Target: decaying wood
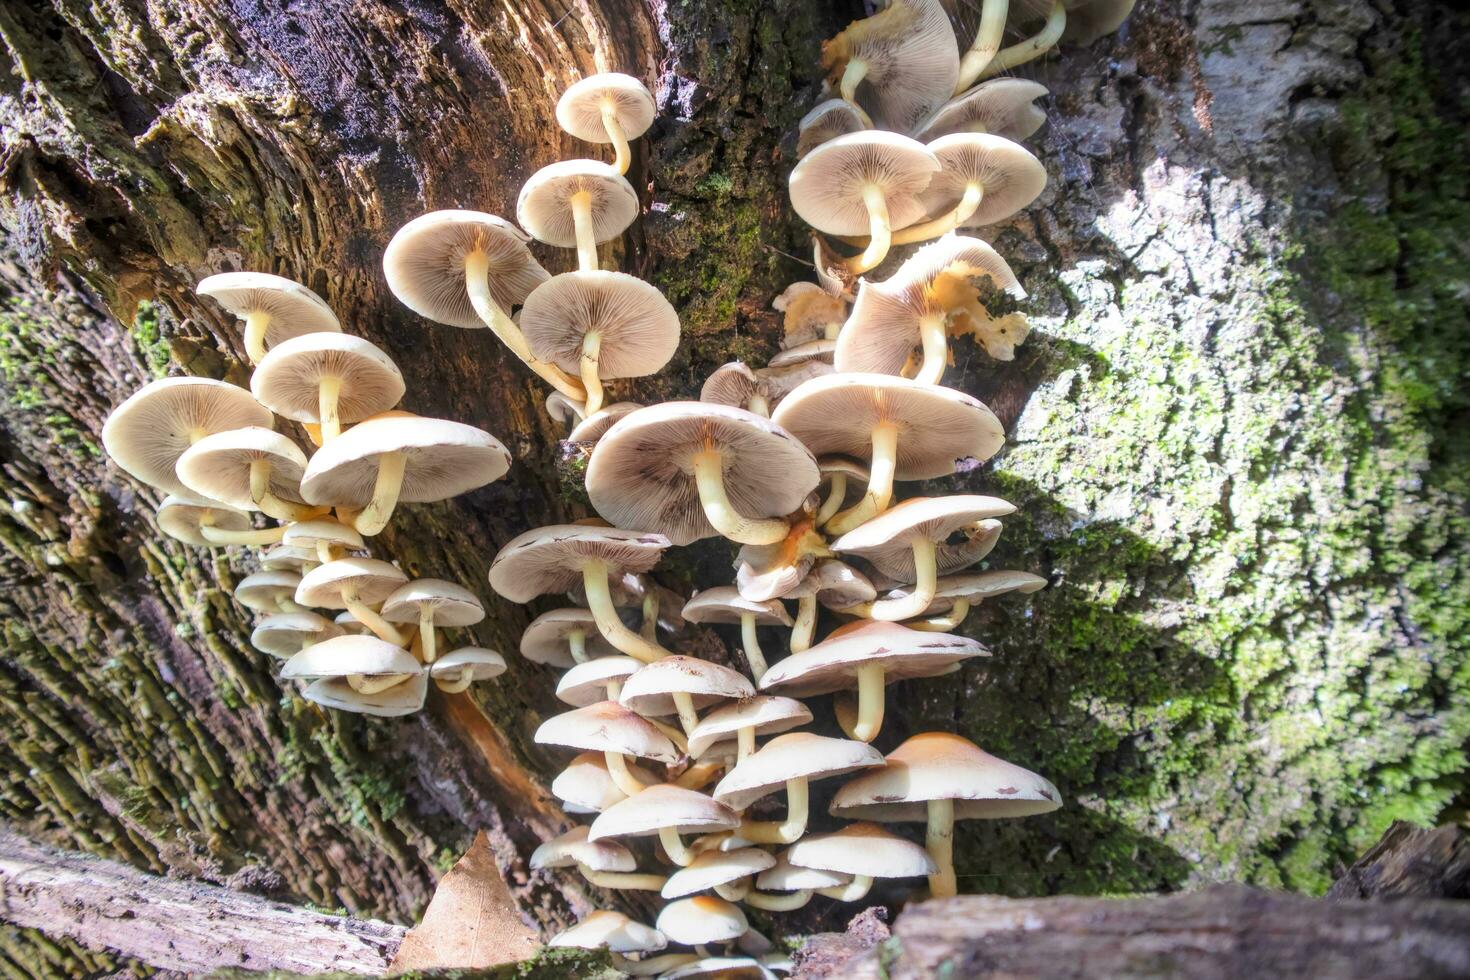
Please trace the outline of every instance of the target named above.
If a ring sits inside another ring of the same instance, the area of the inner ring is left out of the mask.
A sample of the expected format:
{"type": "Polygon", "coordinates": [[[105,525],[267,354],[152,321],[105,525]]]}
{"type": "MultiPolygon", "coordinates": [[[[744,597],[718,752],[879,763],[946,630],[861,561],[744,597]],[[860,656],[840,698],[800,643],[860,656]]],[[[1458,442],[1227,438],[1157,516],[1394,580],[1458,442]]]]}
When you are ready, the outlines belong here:
{"type": "Polygon", "coordinates": [[[1401,821],[1393,824],[1381,839],[1337,880],[1327,894],[1332,899],[1390,898],[1414,897],[1460,899],[1470,898],[1470,836],[1462,826],[1446,825],[1431,829],[1420,828],[1401,821]]]}

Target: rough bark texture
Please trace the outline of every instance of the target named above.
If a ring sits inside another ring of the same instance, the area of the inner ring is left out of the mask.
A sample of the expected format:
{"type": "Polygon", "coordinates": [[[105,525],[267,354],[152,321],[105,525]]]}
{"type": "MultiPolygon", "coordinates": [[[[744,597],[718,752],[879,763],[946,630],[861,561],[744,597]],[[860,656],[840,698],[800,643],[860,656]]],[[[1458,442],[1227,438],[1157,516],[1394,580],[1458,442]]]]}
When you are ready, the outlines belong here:
{"type": "Polygon", "coordinates": [[[1470,837],[1461,826],[1447,825],[1429,830],[1400,822],[1394,824],[1379,842],[1337,879],[1327,893],[1327,897],[1337,900],[1419,897],[1458,899],[1470,899],[1470,837]]]}
{"type": "MultiPolygon", "coordinates": [[[[759,361],[776,347],[773,293],[808,271],[785,255],[808,251],[784,201],[785,135],[815,98],[817,43],[861,9],[803,0],[440,0],[289,3],[282,0],[60,0],[0,6],[0,218],[6,228],[0,332],[0,620],[1,815],[34,834],[134,863],[401,921],[420,910],[436,873],[485,828],[529,914],[548,928],[588,899],[576,881],[527,873],[530,843],[563,822],[542,786],[562,758],[529,742],[538,719],[554,709],[551,673],[513,658],[509,674],[410,720],[382,723],[320,713],[276,682],[225,589],[251,568],[241,552],[200,553],[162,537],[152,517],[157,500],[102,460],[96,434],[110,406],[166,370],[242,379],[239,331],[190,286],[225,267],[270,270],[304,280],[404,367],[410,409],[487,427],[517,456],[510,479],[451,503],[405,509],[376,548],[414,573],[481,583],[497,546],[527,526],[584,513],[579,459],[562,457],[538,387],[488,336],[423,323],[390,300],[377,264],[391,231],[426,208],[464,205],[509,214],[522,179],[550,160],[596,152],[556,133],[551,106],[565,82],[600,65],[640,74],[656,88],[663,114],[634,162],[649,211],[619,248],[622,267],[659,283],[682,313],[682,351],[659,377],[613,391],[638,400],[693,394],[709,369],[734,356],[759,361]]],[[[957,844],[962,888],[1025,894],[1156,889],[1223,877],[1316,891],[1395,818],[1429,821],[1463,790],[1469,716],[1466,398],[1465,165],[1465,16],[1438,5],[1341,0],[1143,0],[1122,34],[1028,71],[1052,88],[1048,126],[1032,141],[1052,179],[1039,204],[993,236],[1028,288],[1036,333],[1009,365],[962,344],[950,382],[991,402],[1009,427],[1010,447],[990,468],[928,488],[983,487],[1021,505],[991,562],[1049,573],[1055,586],[1025,602],[999,602],[971,621],[997,657],[960,678],[895,688],[883,748],[924,727],[947,727],[1056,780],[1069,802],[1057,815],[1008,825],[962,825],[957,844]]],[[[728,577],[728,549],[709,543],[672,557],[660,576],[683,591],[728,577]]],[[[533,611],[492,600],[475,639],[508,652],[533,611]]]]}

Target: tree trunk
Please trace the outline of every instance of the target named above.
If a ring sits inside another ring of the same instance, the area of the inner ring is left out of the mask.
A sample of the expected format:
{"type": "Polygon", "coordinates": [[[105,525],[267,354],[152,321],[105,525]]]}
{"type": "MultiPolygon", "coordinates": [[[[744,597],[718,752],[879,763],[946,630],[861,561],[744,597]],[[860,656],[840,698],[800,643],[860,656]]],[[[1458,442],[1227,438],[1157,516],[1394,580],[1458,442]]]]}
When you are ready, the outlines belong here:
{"type": "MultiPolygon", "coordinates": [[[[818,94],[818,42],[861,13],[860,4],[803,0],[295,2],[283,0],[56,0],[0,6],[1,80],[0,426],[1,816],[34,836],[134,863],[397,921],[413,919],[438,873],[484,828],[529,916],[550,929],[596,898],[573,878],[528,872],[530,847],[566,824],[544,787],[565,757],[530,742],[539,719],[555,711],[552,673],[511,655],[509,673],[404,721],[378,722],[318,711],[277,681],[226,590],[252,567],[240,548],[206,554],[163,537],[153,517],[159,497],[105,462],[97,435],[106,412],[148,379],[170,371],[243,381],[239,328],[191,289],[207,273],[236,268],[278,272],[308,284],[404,369],[408,409],[490,429],[516,456],[508,479],[448,503],[404,508],[374,549],[412,573],[460,580],[483,594],[491,616],[465,635],[510,654],[533,611],[490,595],[485,572],[498,546],[525,528],[587,514],[579,457],[563,455],[539,385],[488,334],[427,324],[393,301],[380,274],[381,251],[396,227],[429,208],[472,207],[512,216],[520,182],[551,160],[599,153],[558,133],[551,109],[567,82],[602,67],[641,75],[657,93],[661,112],[630,173],[647,206],[616,260],[664,289],[684,322],[680,354],[654,379],[613,386],[614,398],[694,397],[709,370],[736,356],[759,364],[776,349],[775,292],[810,273],[806,235],[785,201],[791,130],[818,94]]],[[[1022,71],[1049,86],[1048,124],[1031,142],[1052,178],[1041,200],[993,236],[1027,288],[1035,332],[1010,363],[961,342],[948,382],[988,401],[1008,426],[1008,450],[991,466],[926,489],[983,488],[1018,504],[991,564],[1049,574],[1051,590],[982,608],[969,625],[997,654],[986,666],[894,691],[881,748],[928,727],[954,730],[1057,781],[1069,804],[1054,816],[1002,825],[961,824],[956,847],[962,890],[1023,894],[1148,890],[1225,877],[1315,891],[1395,818],[1430,820],[1463,787],[1470,688],[1465,370],[1470,364],[1465,272],[1464,12],[1385,0],[1143,0],[1121,34],[1022,71]]],[[[730,579],[729,548],[709,541],[668,558],[658,578],[682,593],[730,579]]]]}

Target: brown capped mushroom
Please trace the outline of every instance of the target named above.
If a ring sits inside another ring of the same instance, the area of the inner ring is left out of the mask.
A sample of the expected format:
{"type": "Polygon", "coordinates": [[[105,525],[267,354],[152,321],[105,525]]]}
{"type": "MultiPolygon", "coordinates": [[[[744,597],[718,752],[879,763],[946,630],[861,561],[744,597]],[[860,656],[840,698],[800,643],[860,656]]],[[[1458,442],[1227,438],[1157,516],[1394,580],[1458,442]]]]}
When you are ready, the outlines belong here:
{"type": "Polygon", "coordinates": [[[564,674],[558,684],[556,694],[560,700],[579,707],[605,700],[620,700],[623,684],[645,664],[641,661],[629,656],[614,655],[598,657],[575,665],[564,674]]]}
{"type": "MultiPolygon", "coordinates": [[[[320,564],[316,553],[303,548],[286,545],[282,543],[270,548],[261,554],[260,559],[261,570],[270,571],[291,571],[303,574],[320,564]]],[[[284,530],[290,530],[289,526],[284,530]]]]}
{"type": "Polygon", "coordinates": [[[567,438],[567,442],[587,444],[594,444],[620,419],[645,406],[632,402],[618,402],[606,406],[599,411],[590,414],[571,430],[567,438]]]}
{"type": "Polygon", "coordinates": [[[361,551],[365,549],[364,539],[355,529],[338,521],[327,519],[294,522],[287,528],[282,540],[283,544],[292,547],[307,549],[314,553],[318,563],[325,563],[344,556],[349,552],[361,551]]]}
{"type": "Polygon", "coordinates": [[[305,286],[280,276],[254,272],[232,272],[212,275],[199,282],[195,293],[213,298],[228,311],[245,321],[244,345],[251,364],[259,364],[268,348],[302,334],[318,332],[340,332],[339,320],[321,297],[305,286]]]}
{"type": "Polygon", "coordinates": [[[307,611],[294,603],[294,595],[301,578],[297,573],[282,569],[265,569],[246,576],[237,584],[232,593],[236,601],[250,610],[271,613],[303,613],[307,611]]]}
{"type": "Polygon", "coordinates": [[[853,498],[860,497],[870,478],[869,468],[858,461],[842,456],[825,456],[818,460],[823,482],[828,485],[828,490],[815,515],[815,524],[820,527],[824,525],[853,498]]]}
{"type": "Polygon", "coordinates": [[[717,850],[701,853],[686,867],[681,868],[665,880],[661,890],[664,899],[677,899],[702,891],[712,890],[727,901],[739,901],[748,889],[739,882],[773,866],[776,859],[765,851],[750,846],[727,851],[717,850]]]}
{"type": "Polygon", "coordinates": [[[959,133],[937,138],[928,145],[943,166],[920,197],[930,219],[903,229],[893,236],[894,245],[928,241],[961,227],[972,228],[996,223],[1012,216],[1037,198],[1046,185],[1046,171],[1039,161],[1019,143],[994,135],[977,133],[959,133]]]}
{"type": "MultiPolygon", "coordinates": [[[[600,752],[584,752],[578,754],[551,783],[551,793],[564,803],[567,813],[597,813],[628,797],[611,777],[604,754],[600,752]]],[[[627,763],[627,767],[638,785],[649,785],[659,782],[655,776],[633,763],[627,763]]]]}
{"type": "Polygon", "coordinates": [[[743,810],[761,798],[785,788],[788,815],[781,821],[742,821],[738,836],[753,843],[793,843],[805,833],[809,811],[808,783],[812,780],[837,776],[865,767],[883,765],[883,755],[864,742],[826,737],[804,732],[793,732],[777,736],[740,762],[717,785],[713,794],[715,799],[737,810],[743,810]]]}
{"type": "Polygon", "coordinates": [[[746,410],[763,417],[769,417],[771,402],[770,393],[762,378],[741,361],[732,361],[721,366],[711,373],[702,386],[699,400],[705,403],[726,405],[746,410]]]}
{"type": "Polygon", "coordinates": [[[668,941],[661,932],[630,919],[620,912],[600,910],[589,913],[580,923],[553,936],[548,942],[548,946],[608,950],[613,967],[625,973],[651,976],[694,959],[686,954],[674,954],[652,958],[628,959],[629,955],[645,954],[664,949],[668,941]]]}
{"type": "MultiPolygon", "coordinates": [[[[1012,592],[1027,594],[1038,591],[1046,586],[1047,579],[1027,572],[1008,570],[991,571],[944,576],[937,580],[934,597],[921,614],[929,618],[905,624],[915,629],[947,632],[957,629],[962,625],[972,606],[984,600],[1012,592]]],[[[913,592],[911,587],[904,586],[888,591],[885,600],[906,599],[913,592]]],[[[843,611],[856,615],[866,615],[866,605],[859,604],[843,611]]]]}
{"type": "Polygon", "coordinates": [[[655,117],[656,107],[652,96],[642,82],[625,74],[608,72],[587,77],[569,87],[558,102],[556,109],[557,120],[564,130],[576,138],[595,143],[612,143],[615,150],[615,166],[619,174],[626,174],[631,164],[629,140],[638,138],[650,127],[655,117]]]}
{"type": "Polygon", "coordinates": [[[757,683],[767,668],[767,661],[760,648],[757,627],[761,625],[792,626],[791,617],[779,600],[754,601],[743,598],[735,586],[720,586],[696,593],[683,608],[683,615],[687,620],[697,623],[739,623],[741,627],[742,644],[752,677],[757,683]]]}
{"type": "Polygon", "coordinates": [[[468,646],[456,649],[435,660],[429,668],[429,675],[443,693],[460,693],[476,682],[495,678],[505,672],[507,665],[502,655],[495,651],[484,648],[468,646]]]}
{"type": "Polygon", "coordinates": [[[783,853],[772,867],[759,875],[755,881],[759,891],[751,890],[742,898],[746,905],[768,911],[792,911],[805,907],[815,892],[835,892],[847,888],[852,882],[852,876],[834,872],[796,866],[787,861],[783,853]]]}
{"type": "Polygon", "coordinates": [[[324,707],[355,713],[381,717],[398,717],[414,713],[422,709],[427,695],[428,674],[421,672],[382,690],[364,692],[355,689],[348,678],[326,677],[313,681],[301,692],[303,698],[324,707]]]}
{"type": "Polygon", "coordinates": [[[816,530],[812,519],[804,515],[793,518],[790,530],[782,541],[769,545],[744,545],[737,554],[737,589],[743,598],[756,602],[783,597],[801,581],[817,559],[833,556],[824,539],[816,530]]]}
{"type": "Polygon", "coordinates": [[[407,650],[374,637],[343,635],[312,644],[291,657],[281,668],[280,676],[284,679],[308,679],[336,678],[344,680],[351,689],[361,694],[376,694],[423,673],[423,667],[407,650]]]}

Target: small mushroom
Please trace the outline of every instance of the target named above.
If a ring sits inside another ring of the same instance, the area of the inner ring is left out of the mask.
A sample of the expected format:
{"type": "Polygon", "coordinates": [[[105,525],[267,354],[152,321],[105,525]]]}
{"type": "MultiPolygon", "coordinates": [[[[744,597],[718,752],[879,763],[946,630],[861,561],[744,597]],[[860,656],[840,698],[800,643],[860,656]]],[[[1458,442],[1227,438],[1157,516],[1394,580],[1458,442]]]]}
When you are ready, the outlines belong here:
{"type": "Polygon", "coordinates": [[[618,912],[602,910],[589,913],[580,923],[553,936],[548,942],[548,946],[608,950],[613,966],[617,969],[633,975],[654,975],[662,970],[689,961],[689,956],[665,956],[652,959],[632,960],[627,956],[656,952],[665,948],[668,940],[661,932],[637,922],[618,912]]]}
{"type": "Polygon", "coordinates": [[[957,893],[952,852],[953,824],[956,819],[991,819],[1020,817],[1056,811],[1063,799],[1054,785],[1041,776],[986,753],[962,737],[946,733],[926,733],[911,737],[887,756],[884,767],[851,779],[838,791],[829,808],[833,816],[881,822],[928,822],[926,848],[939,869],[929,878],[932,896],[941,897],[957,893]]]}
{"type": "Polygon", "coordinates": [[[439,579],[417,579],[400,587],[383,601],[381,616],[392,623],[418,623],[424,662],[434,664],[436,657],[436,627],[462,627],[477,624],[485,618],[485,611],[479,599],[471,592],[458,584],[439,579]]]}
{"type": "MultiPolygon", "coordinates": [[[[944,576],[937,580],[934,597],[921,614],[930,618],[905,624],[915,629],[947,632],[960,628],[973,605],[987,599],[1013,592],[1028,594],[1038,591],[1047,585],[1047,579],[1027,572],[1008,570],[991,571],[944,576]]],[[[905,600],[914,590],[906,586],[890,590],[884,600],[905,600]]],[[[843,610],[852,614],[867,616],[867,610],[862,604],[843,610]]]]}
{"type": "Polygon", "coordinates": [[[793,843],[805,833],[808,817],[809,781],[845,774],[860,768],[883,765],[882,754],[863,742],[833,738],[802,732],[793,732],[777,736],[740,762],[715,786],[714,799],[742,811],[764,796],[785,788],[787,803],[787,817],[781,821],[741,821],[739,836],[754,843],[793,843]]]}
{"type": "Polygon", "coordinates": [[[645,758],[671,763],[679,760],[680,752],[666,735],[647,720],[614,701],[603,701],[546,719],[536,731],[534,739],[538,744],[549,744],[603,753],[609,774],[619,789],[631,798],[643,792],[646,786],[629,770],[628,757],[645,758]]]}
{"type": "Polygon", "coordinates": [[[1044,86],[1032,80],[1017,78],[997,78],[982,83],[948,102],[916,134],[916,138],[927,142],[952,133],[973,132],[989,133],[1019,142],[1031,137],[1045,123],[1046,113],[1034,104],[1035,100],[1050,94],[1044,86]]]}
{"type": "Polygon", "coordinates": [[[662,784],[648,787],[603,811],[591,825],[589,839],[594,841],[615,837],[657,836],[669,860],[681,866],[688,866],[695,857],[683,844],[681,835],[733,830],[740,825],[740,818],[730,807],[700,793],[669,784],[662,784]]]}
{"type": "Polygon", "coordinates": [[[875,878],[902,878],[934,875],[939,869],[924,848],[897,836],[870,822],[858,822],[834,832],[809,836],[791,845],[781,856],[782,860],[794,866],[852,876],[847,886],[818,888],[823,896],[846,902],[858,901],[867,896],[875,878]]]}
{"type": "Polygon", "coordinates": [[[323,445],[328,445],[339,436],[343,423],[351,424],[394,408],[406,389],[398,368],[386,354],[368,341],[350,335],[317,333],[300,336],[276,346],[259,364],[251,377],[251,388],[257,400],[285,419],[320,425],[323,445]]]}
{"type": "Polygon", "coordinates": [[[399,646],[405,643],[403,635],[373,609],[407,582],[407,576],[394,565],[380,560],[365,558],[344,558],[321,565],[304,575],[297,589],[295,600],[301,606],[348,610],[359,621],[385,642],[399,646]]]}
{"type": "Polygon", "coordinates": [[[427,673],[418,673],[383,690],[364,692],[354,689],[349,678],[325,677],[312,682],[302,692],[303,698],[327,708],[381,717],[398,717],[414,713],[422,709],[426,699],[428,679],[427,673]]]}
{"type": "Polygon", "coordinates": [[[565,673],[558,684],[556,694],[559,699],[574,706],[580,707],[605,700],[620,700],[623,684],[645,664],[633,657],[613,655],[600,657],[577,664],[565,673]]]}
{"type": "MultiPolygon", "coordinates": [[[[604,754],[599,752],[579,753],[551,783],[551,793],[564,803],[567,812],[598,813],[627,797],[611,776],[604,754]]],[[[640,786],[659,782],[655,776],[634,763],[626,763],[626,767],[640,786]]]]}
{"type": "Polygon", "coordinates": [[[584,420],[586,413],[584,401],[574,400],[559,391],[553,391],[547,397],[544,404],[548,415],[557,422],[568,427],[569,430],[584,420]]]}
{"type": "Polygon", "coordinates": [[[749,891],[743,899],[745,904],[767,911],[792,911],[805,907],[816,891],[835,891],[847,888],[852,882],[852,876],[834,872],[796,866],[787,861],[783,853],[772,867],[759,875],[756,880],[757,890],[749,891]]]}
{"type": "Polygon", "coordinates": [[[710,374],[701,387],[699,400],[705,403],[725,405],[746,410],[763,417],[769,417],[771,405],[771,394],[763,378],[741,361],[733,361],[723,365],[710,374]]]}
{"type": "Polygon", "coordinates": [[[982,73],[982,77],[998,74],[1041,56],[1059,43],[1064,42],[1086,45],[1117,30],[1133,9],[1134,0],[1019,0],[1012,27],[1043,22],[1033,35],[1000,51],[982,73]]]}
{"type": "Polygon", "coordinates": [[[290,613],[273,613],[262,618],[251,634],[251,643],[254,648],[270,656],[280,659],[287,659],[313,644],[341,635],[341,629],[332,621],[311,612],[294,612],[290,613]]]}
{"type": "Polygon", "coordinates": [[[495,651],[484,648],[469,646],[455,649],[434,661],[429,669],[429,674],[443,693],[459,693],[465,690],[473,683],[498,677],[506,671],[507,665],[502,655],[495,651]]]}
{"type": "Polygon", "coordinates": [[[280,276],[255,272],[230,272],[208,276],[196,285],[196,294],[213,298],[229,312],[244,320],[244,345],[251,364],[259,364],[268,348],[302,334],[321,332],[341,332],[339,320],[321,297],[305,286],[280,276]]]}
{"type": "Polygon", "coordinates": [[[601,73],[583,79],[570,86],[558,101],[556,112],[558,122],[565,131],[576,138],[595,143],[611,143],[615,150],[615,166],[619,174],[626,174],[631,164],[629,140],[636,139],[649,129],[654,119],[656,110],[654,99],[642,82],[628,75],[619,73],[601,73]]]}
{"type": "Polygon", "coordinates": [[[347,552],[361,551],[365,549],[364,539],[354,528],[334,520],[321,519],[294,523],[287,528],[282,540],[284,545],[305,549],[313,553],[318,563],[326,563],[345,556],[347,552]]]}
{"type": "MultiPolygon", "coordinates": [[[[781,346],[788,351],[808,343],[819,341],[835,341],[847,317],[848,303],[842,297],[832,295],[819,285],[807,282],[798,282],[790,285],[772,301],[772,308],[783,314],[783,334],[781,346]]],[[[774,358],[769,364],[778,364],[774,358]]]]}
{"type": "Polygon", "coordinates": [[[657,919],[658,929],[674,942],[697,947],[713,943],[721,943],[735,941],[748,930],[749,926],[744,914],[736,905],[715,896],[695,896],[677,900],[664,907],[657,919]]]}
{"type": "Polygon", "coordinates": [[[743,761],[756,751],[756,737],[782,733],[812,721],[810,710],[802,703],[790,698],[766,696],[753,696],[719,707],[704,717],[689,735],[689,752],[695,756],[701,756],[712,747],[732,739],[737,741],[736,763],[743,761]]]}
{"type": "Polygon", "coordinates": [[[871,17],[854,21],[837,36],[823,42],[821,64],[845,101],[864,109],[876,125],[896,132],[909,133],[931,116],[954,92],[959,79],[960,61],[956,40],[941,0],[894,0],[871,17]]]}
{"type": "Polygon", "coordinates": [[[798,612],[791,635],[790,646],[791,653],[800,653],[810,648],[816,624],[816,609],[818,602],[830,608],[846,610],[850,607],[863,603],[870,603],[876,596],[876,591],[867,577],[851,566],[835,559],[819,562],[785,598],[797,598],[798,612]]]}
{"type": "Polygon", "coordinates": [[[930,219],[903,229],[893,236],[894,245],[928,241],[961,227],[976,227],[993,224],[1011,217],[1036,199],[1046,186],[1046,171],[1039,161],[1020,144],[999,136],[976,133],[959,133],[937,138],[927,145],[943,165],[920,197],[930,219]]]}
{"type": "Polygon", "coordinates": [[[267,428],[247,427],[213,434],[196,442],[180,456],[176,466],[177,475],[193,493],[244,511],[259,510],[278,520],[295,521],[310,519],[321,512],[302,503],[299,490],[300,480],[307,464],[307,457],[290,439],[267,428]]]}
{"type": "Polygon", "coordinates": [[[675,655],[645,665],[625,681],[619,696],[620,702],[641,715],[657,718],[676,714],[687,736],[698,724],[697,710],[722,701],[746,698],[755,696],[755,689],[745,677],[729,668],[692,657],[675,655]]]}
{"type": "MultiPolygon", "coordinates": [[[[277,570],[292,571],[303,574],[320,563],[316,552],[282,543],[262,553],[260,557],[261,570],[273,571],[277,570]]],[[[290,531],[289,525],[285,530],[290,531]]]]}
{"type": "Polygon", "coordinates": [[[742,597],[755,603],[785,596],[805,577],[817,559],[832,556],[825,539],[815,528],[813,520],[804,515],[793,519],[789,532],[782,541],[768,545],[744,545],[738,552],[736,562],[737,569],[736,586],[742,597]]]}
{"type": "Polygon", "coordinates": [[[641,404],[632,402],[618,402],[606,406],[600,410],[589,415],[569,432],[566,442],[594,445],[608,429],[625,416],[643,407],[641,404]]]}
{"type": "Polygon", "coordinates": [[[252,526],[249,514],[216,502],[196,498],[191,495],[171,494],[162,501],[156,515],[160,529],[177,540],[199,547],[211,547],[231,545],[267,545],[279,541],[285,529],[281,526],[259,529],[252,526]]]}
{"type": "Polygon", "coordinates": [[[400,647],[374,637],[344,635],[321,641],[303,649],[285,662],[279,675],[284,679],[307,679],[335,678],[344,680],[352,690],[362,694],[379,693],[423,672],[423,667],[413,655],[400,647]]]}
{"type": "Polygon", "coordinates": [[[639,214],[638,194],[615,167],[594,160],[569,160],[552,164],[536,172],[523,186],[518,199],[517,214],[520,223],[533,237],[550,245],[577,248],[579,270],[585,272],[599,269],[597,245],[622,235],[639,214]]]}
{"type": "Polygon", "coordinates": [[[289,570],[266,569],[246,576],[234,587],[233,594],[236,601],[250,610],[269,613],[302,613],[307,612],[293,602],[296,589],[299,585],[302,576],[289,570]]]}
{"type": "Polygon", "coordinates": [[[526,659],[556,667],[569,668],[587,662],[591,658],[603,658],[616,655],[618,651],[598,633],[595,618],[588,609],[570,607],[550,611],[539,616],[531,622],[521,636],[520,651],[526,659]]]}
{"type": "Polygon", "coordinates": [[[799,120],[796,149],[797,159],[803,157],[818,146],[836,137],[869,129],[866,111],[841,98],[823,100],[799,120]]]}
{"type": "Polygon", "coordinates": [[[729,851],[710,851],[699,854],[691,863],[668,877],[662,886],[661,894],[664,899],[678,899],[698,892],[713,890],[721,897],[729,901],[739,901],[747,889],[737,884],[775,865],[775,857],[757,848],[745,847],[729,851]]]}
{"type": "MultiPolygon", "coordinates": [[[[969,46],[961,55],[957,79],[954,89],[955,94],[963,92],[971,86],[1000,51],[1010,8],[1010,0],[984,0],[977,29],[969,46]]],[[[1034,2],[1034,0],[1021,0],[1021,2],[1034,2]]]]}
{"type": "Polygon", "coordinates": [[[768,665],[760,646],[757,627],[762,625],[791,627],[791,617],[779,600],[754,601],[743,598],[735,586],[720,586],[696,593],[683,608],[683,616],[691,622],[711,624],[720,623],[740,623],[743,648],[753,680],[758,682],[768,665]]]}
{"type": "Polygon", "coordinates": [[[613,841],[589,841],[587,827],[579,826],[537,846],[528,863],[532,870],[568,867],[576,867],[589,882],[600,887],[621,890],[661,891],[667,880],[663,875],[635,874],[637,864],[634,855],[625,847],[613,841]]]}

